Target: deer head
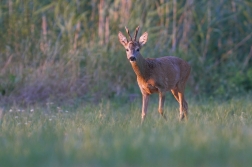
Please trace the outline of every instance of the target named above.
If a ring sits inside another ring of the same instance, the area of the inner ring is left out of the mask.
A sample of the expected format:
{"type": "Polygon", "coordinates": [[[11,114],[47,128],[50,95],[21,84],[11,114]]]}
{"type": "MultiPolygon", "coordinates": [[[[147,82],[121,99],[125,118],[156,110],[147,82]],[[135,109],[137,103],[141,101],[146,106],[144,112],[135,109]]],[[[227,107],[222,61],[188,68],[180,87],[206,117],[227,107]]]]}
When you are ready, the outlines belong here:
{"type": "Polygon", "coordinates": [[[135,31],[134,39],[133,40],[128,29],[125,27],[127,33],[130,39],[128,41],[127,38],[120,32],[118,33],[118,37],[120,42],[124,47],[126,49],[127,59],[131,62],[135,62],[137,59],[140,52],[141,47],[147,42],[148,37],[148,33],[146,32],[140,37],[138,41],[136,40],[138,31],[139,31],[139,26],[138,26],[135,31]]]}

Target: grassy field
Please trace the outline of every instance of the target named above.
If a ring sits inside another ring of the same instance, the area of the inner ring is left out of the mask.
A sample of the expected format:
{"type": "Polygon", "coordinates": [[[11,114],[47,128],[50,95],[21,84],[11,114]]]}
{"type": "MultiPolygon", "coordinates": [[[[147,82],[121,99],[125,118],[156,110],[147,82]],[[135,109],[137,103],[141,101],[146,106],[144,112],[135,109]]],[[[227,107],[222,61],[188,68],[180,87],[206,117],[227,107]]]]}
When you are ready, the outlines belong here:
{"type": "Polygon", "coordinates": [[[146,1],[120,0],[78,0],[74,1],[64,0],[35,0],[31,1],[3,0],[0,4],[0,148],[0,167],[12,166],[16,167],[43,166],[47,167],[112,166],[173,166],[191,167],[226,166],[231,167],[252,166],[252,112],[251,95],[240,97],[252,91],[252,0],[246,0],[171,0],[146,1]],[[167,99],[165,110],[168,120],[164,120],[157,112],[157,96],[151,99],[146,121],[141,125],[140,117],[141,99],[132,102],[136,94],[140,92],[136,82],[136,77],[126,57],[125,51],[118,40],[118,31],[125,33],[124,26],[129,27],[132,36],[137,25],[141,26],[139,36],[146,31],[149,33],[148,42],[141,52],[142,56],[152,58],[170,55],[179,57],[190,63],[192,70],[187,86],[189,101],[189,121],[178,122],[178,105],[171,96],[167,99]]]}
{"type": "Polygon", "coordinates": [[[43,106],[31,106],[25,109],[16,106],[8,107],[1,109],[0,142],[0,166],[4,167],[13,166],[25,167],[34,166],[60,167],[65,166],[131,166],[205,166],[227,166],[231,167],[244,166],[250,166],[252,163],[252,105],[249,97],[239,98],[222,102],[203,100],[189,100],[190,108],[190,116],[188,121],[184,122],[178,122],[178,107],[174,100],[167,100],[165,111],[168,121],[166,122],[157,112],[157,102],[154,98],[150,103],[148,117],[142,126],[140,123],[140,100],[133,103],[126,102],[125,100],[120,100],[103,101],[97,105],[91,104],[87,105],[65,106],[58,106],[52,103],[48,103],[43,106]]]}

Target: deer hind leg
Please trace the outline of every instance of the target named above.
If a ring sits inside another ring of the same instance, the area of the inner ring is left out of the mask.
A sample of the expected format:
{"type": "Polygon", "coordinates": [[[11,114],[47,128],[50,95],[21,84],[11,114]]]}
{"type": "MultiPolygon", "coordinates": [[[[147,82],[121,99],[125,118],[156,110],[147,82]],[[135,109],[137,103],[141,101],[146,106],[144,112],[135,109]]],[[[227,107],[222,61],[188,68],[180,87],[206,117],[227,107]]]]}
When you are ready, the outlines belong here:
{"type": "Polygon", "coordinates": [[[179,104],[179,99],[178,92],[177,88],[173,88],[175,89],[171,89],[171,91],[174,97],[178,102],[179,104]]]}
{"type": "Polygon", "coordinates": [[[171,91],[174,96],[174,98],[178,101],[180,108],[179,106],[180,110],[180,120],[183,120],[185,116],[187,118],[188,105],[184,97],[184,88],[186,88],[182,85],[178,84],[178,86],[176,88],[172,89],[171,90],[171,91]]]}
{"type": "Polygon", "coordinates": [[[164,113],[163,112],[165,97],[165,92],[159,92],[159,105],[158,112],[162,115],[165,120],[167,120],[167,119],[164,113]]]}
{"type": "Polygon", "coordinates": [[[180,105],[180,120],[183,120],[185,117],[187,119],[188,114],[187,109],[188,111],[188,105],[184,97],[184,93],[179,92],[179,94],[178,92],[180,103],[179,101],[180,105]]]}
{"type": "Polygon", "coordinates": [[[173,89],[171,89],[171,91],[174,97],[178,102],[180,107],[179,106],[180,110],[180,120],[182,120],[184,118],[183,109],[182,103],[180,99],[181,95],[179,97],[179,93],[177,87],[173,89]]]}
{"type": "Polygon", "coordinates": [[[181,82],[183,83],[179,83],[178,86],[178,96],[180,108],[180,120],[183,120],[185,117],[187,120],[188,110],[188,105],[185,99],[184,95],[185,83],[181,82]]]}

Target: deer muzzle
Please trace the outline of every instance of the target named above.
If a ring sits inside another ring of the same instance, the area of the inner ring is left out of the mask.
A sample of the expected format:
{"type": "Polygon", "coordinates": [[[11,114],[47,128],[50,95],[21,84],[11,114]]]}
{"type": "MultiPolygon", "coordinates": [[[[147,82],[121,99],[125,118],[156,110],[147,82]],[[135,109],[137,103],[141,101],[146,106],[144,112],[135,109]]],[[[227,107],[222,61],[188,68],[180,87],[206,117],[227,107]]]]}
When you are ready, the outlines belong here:
{"type": "Polygon", "coordinates": [[[136,58],[133,56],[132,56],[128,59],[131,61],[136,61],[136,58]]]}

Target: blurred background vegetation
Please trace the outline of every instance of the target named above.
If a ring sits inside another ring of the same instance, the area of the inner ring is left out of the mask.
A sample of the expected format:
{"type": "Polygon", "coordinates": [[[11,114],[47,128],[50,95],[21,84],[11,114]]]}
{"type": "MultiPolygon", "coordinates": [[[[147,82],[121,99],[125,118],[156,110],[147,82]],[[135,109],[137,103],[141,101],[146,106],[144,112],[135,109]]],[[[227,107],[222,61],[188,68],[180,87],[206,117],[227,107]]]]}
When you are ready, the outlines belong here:
{"type": "Polygon", "coordinates": [[[118,31],[125,33],[124,26],[128,27],[132,33],[136,26],[140,25],[140,34],[148,30],[150,40],[142,50],[143,57],[159,57],[169,55],[181,57],[191,64],[192,70],[191,76],[188,82],[187,93],[192,97],[230,98],[234,95],[248,93],[252,88],[252,0],[152,0],[154,1],[128,0],[57,0],[53,1],[47,0],[1,0],[0,9],[0,103],[20,103],[27,104],[52,100],[71,102],[77,99],[94,102],[104,98],[126,97],[131,98],[139,93],[135,75],[130,65],[126,59],[126,55],[117,38],[118,31]]]}

